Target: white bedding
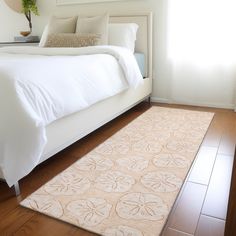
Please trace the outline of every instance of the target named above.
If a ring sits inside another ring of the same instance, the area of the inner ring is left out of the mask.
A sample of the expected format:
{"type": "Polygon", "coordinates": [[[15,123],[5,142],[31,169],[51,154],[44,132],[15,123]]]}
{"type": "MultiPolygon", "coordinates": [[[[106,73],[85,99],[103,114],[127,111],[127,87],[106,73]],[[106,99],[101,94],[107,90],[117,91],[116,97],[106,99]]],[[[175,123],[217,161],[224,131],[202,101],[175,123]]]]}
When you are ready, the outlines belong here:
{"type": "Polygon", "coordinates": [[[117,94],[129,87],[135,87],[142,83],[142,77],[137,64],[133,55],[130,51],[122,48],[111,46],[95,46],[97,47],[77,48],[49,48],[27,47],[14,47],[0,49],[0,108],[1,112],[0,117],[0,168],[9,186],[13,185],[20,179],[29,173],[38,163],[44,149],[47,139],[45,130],[47,125],[59,118],[76,112],[104,99],[117,94]]]}

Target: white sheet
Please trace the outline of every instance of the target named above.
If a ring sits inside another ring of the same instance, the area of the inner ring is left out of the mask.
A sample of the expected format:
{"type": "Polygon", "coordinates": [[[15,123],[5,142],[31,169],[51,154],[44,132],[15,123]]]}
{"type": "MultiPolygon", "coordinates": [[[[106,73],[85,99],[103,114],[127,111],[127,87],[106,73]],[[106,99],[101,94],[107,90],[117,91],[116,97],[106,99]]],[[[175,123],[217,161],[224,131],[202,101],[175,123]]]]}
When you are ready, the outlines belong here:
{"type": "Polygon", "coordinates": [[[114,95],[129,87],[136,87],[143,81],[137,64],[133,55],[127,50],[122,48],[111,46],[97,46],[91,47],[74,49],[70,48],[60,48],[14,47],[0,49],[0,109],[1,113],[0,118],[0,167],[9,186],[10,186],[29,173],[38,163],[44,149],[47,139],[45,131],[46,126],[55,120],[62,117],[85,108],[101,100],[114,95]]]}

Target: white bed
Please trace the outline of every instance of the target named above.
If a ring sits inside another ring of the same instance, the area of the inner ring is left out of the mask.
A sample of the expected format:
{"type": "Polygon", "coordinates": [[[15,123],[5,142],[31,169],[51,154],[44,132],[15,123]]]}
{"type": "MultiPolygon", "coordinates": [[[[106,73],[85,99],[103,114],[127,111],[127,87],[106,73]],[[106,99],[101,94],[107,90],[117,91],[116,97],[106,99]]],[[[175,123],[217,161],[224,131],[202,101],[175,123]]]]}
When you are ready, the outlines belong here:
{"type": "MultiPolygon", "coordinates": [[[[121,92],[114,96],[112,96],[94,104],[87,108],[80,111],[57,120],[47,126],[46,129],[47,143],[39,162],[40,163],[57,153],[88,134],[121,114],[142,101],[150,97],[152,90],[152,13],[140,13],[142,14],[126,15],[117,15],[109,17],[111,22],[128,23],[135,23],[139,25],[139,29],[138,31],[135,51],[140,52],[145,54],[146,62],[146,74],[142,84],[135,88],[130,88],[121,92]]],[[[19,194],[19,187],[18,182],[15,185],[16,193],[19,194]]],[[[0,170],[0,178],[4,179],[1,169],[0,170]]]]}

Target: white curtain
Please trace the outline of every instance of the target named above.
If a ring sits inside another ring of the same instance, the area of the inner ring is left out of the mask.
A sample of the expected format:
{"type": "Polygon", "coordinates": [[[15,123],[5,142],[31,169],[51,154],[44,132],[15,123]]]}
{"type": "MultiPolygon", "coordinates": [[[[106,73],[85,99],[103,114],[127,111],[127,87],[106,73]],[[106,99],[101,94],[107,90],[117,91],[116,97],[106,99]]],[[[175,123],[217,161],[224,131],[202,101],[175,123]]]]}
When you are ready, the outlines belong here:
{"type": "Polygon", "coordinates": [[[236,0],[169,0],[168,5],[168,59],[171,65],[171,98],[174,102],[223,107],[234,108],[236,103],[235,94],[236,68],[236,0]]]}

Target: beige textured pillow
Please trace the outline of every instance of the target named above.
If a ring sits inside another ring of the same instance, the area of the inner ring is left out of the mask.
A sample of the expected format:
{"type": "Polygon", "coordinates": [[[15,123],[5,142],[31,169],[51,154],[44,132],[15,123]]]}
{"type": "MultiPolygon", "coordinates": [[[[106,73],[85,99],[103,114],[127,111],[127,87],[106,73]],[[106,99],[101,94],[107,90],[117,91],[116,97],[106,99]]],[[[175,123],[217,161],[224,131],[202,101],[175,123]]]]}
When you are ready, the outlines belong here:
{"type": "Polygon", "coordinates": [[[77,17],[68,17],[64,18],[60,17],[52,16],[48,24],[45,28],[41,39],[39,45],[40,47],[44,47],[47,40],[48,35],[54,33],[75,33],[77,20],[77,17]]]}
{"type": "Polygon", "coordinates": [[[49,23],[48,30],[49,35],[51,33],[75,33],[77,20],[77,17],[70,17],[64,18],[54,16],[50,19],[49,23]]]}
{"type": "Polygon", "coordinates": [[[45,43],[45,47],[80,47],[93,46],[97,45],[100,39],[100,35],[94,34],[81,34],[65,33],[61,33],[57,34],[54,33],[50,34],[49,34],[45,43]]]}
{"type": "Polygon", "coordinates": [[[100,16],[90,17],[85,17],[79,16],[77,20],[76,31],[76,33],[80,33],[85,34],[83,33],[97,34],[101,35],[101,39],[99,43],[99,45],[107,45],[108,43],[108,28],[109,16],[106,12],[106,14],[100,16]]]}

